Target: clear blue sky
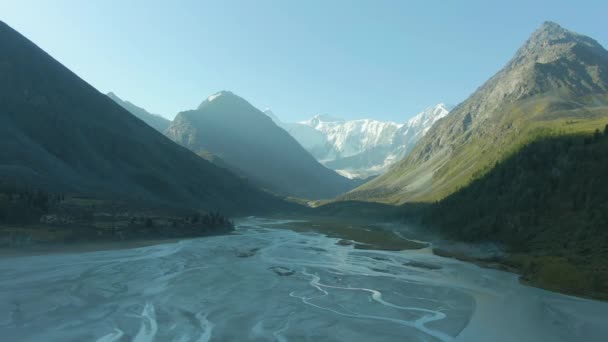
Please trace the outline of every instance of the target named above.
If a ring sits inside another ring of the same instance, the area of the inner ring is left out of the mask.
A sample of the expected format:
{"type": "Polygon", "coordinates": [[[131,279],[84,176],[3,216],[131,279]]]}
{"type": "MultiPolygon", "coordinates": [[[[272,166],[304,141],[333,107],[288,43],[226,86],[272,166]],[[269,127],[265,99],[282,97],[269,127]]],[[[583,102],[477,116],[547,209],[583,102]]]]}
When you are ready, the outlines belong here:
{"type": "Polygon", "coordinates": [[[586,1],[449,1],[294,0],[274,1],[258,0],[168,1],[136,0],[74,0],[14,1],[0,1],[0,18],[19,31],[102,92],[111,91],[151,111],[171,118],[179,111],[194,108],[209,95],[219,90],[231,90],[261,109],[269,106],[284,121],[301,120],[318,113],[347,118],[369,117],[385,120],[404,121],[425,107],[441,102],[456,104],[461,101],[504,65],[531,33],[545,20],[552,20],[567,28],[593,37],[606,47],[608,43],[608,0],[586,1]]]}

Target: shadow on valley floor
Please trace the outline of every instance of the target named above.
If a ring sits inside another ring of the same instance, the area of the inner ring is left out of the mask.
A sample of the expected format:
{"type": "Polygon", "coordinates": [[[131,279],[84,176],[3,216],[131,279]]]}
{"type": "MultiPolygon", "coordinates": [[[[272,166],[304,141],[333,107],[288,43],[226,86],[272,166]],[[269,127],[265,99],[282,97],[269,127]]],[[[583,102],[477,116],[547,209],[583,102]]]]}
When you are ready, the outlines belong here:
{"type": "Polygon", "coordinates": [[[3,186],[0,190],[0,249],[44,250],[48,248],[55,249],[91,243],[102,243],[134,241],[146,241],[205,236],[227,233],[233,230],[233,224],[230,219],[218,212],[206,212],[189,209],[163,206],[155,203],[123,201],[114,199],[105,199],[49,193],[38,189],[32,190],[3,186]]]}

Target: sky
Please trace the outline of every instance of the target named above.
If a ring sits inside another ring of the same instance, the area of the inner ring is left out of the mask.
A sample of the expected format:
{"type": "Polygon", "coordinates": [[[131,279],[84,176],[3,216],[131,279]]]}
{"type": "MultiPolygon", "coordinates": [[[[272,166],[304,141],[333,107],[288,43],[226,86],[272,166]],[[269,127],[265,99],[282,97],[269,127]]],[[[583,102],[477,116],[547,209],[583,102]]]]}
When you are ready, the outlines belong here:
{"type": "Polygon", "coordinates": [[[171,118],[181,111],[195,108],[208,96],[220,90],[230,90],[261,109],[269,107],[282,121],[289,122],[304,120],[316,114],[325,114],[346,119],[370,118],[403,122],[425,108],[441,102],[454,105],[464,100],[508,61],[534,30],[546,20],[555,21],[564,27],[590,36],[608,47],[608,1],[550,1],[428,0],[424,1],[370,0],[281,0],[162,1],[148,0],[38,0],[0,0],[0,19],[24,35],[103,93],[112,92],[152,112],[171,118]]]}

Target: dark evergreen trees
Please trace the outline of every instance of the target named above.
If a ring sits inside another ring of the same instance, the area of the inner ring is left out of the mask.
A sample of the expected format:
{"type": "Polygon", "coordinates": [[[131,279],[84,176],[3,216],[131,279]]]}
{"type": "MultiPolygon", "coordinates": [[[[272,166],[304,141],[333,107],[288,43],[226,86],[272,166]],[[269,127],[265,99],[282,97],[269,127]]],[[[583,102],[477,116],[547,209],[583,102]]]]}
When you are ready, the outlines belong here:
{"type": "Polygon", "coordinates": [[[605,262],[608,258],[608,177],[608,135],[596,130],[594,134],[552,137],[541,139],[528,145],[483,176],[457,192],[423,210],[422,221],[426,226],[435,228],[452,238],[468,241],[491,241],[505,244],[511,253],[529,256],[536,264],[521,263],[522,271],[536,283],[558,290],[587,295],[603,294],[608,299],[608,266],[605,262]],[[568,274],[568,280],[560,275],[576,270],[576,276],[568,274]]]}

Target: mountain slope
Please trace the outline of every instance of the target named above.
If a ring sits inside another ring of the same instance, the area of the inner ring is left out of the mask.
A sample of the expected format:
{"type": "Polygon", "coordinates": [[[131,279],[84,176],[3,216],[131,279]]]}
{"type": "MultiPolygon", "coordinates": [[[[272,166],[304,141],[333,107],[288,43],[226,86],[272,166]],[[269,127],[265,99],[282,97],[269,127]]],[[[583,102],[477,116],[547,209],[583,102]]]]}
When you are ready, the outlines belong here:
{"type": "Polygon", "coordinates": [[[485,175],[459,191],[424,209],[421,222],[428,228],[433,228],[454,239],[478,242],[498,242],[509,248],[506,263],[519,269],[524,279],[532,284],[551,290],[608,299],[608,228],[608,123],[608,116],[602,126],[598,126],[594,134],[578,134],[550,137],[537,140],[502,162],[485,175]]]}
{"type": "Polygon", "coordinates": [[[170,138],[197,153],[208,152],[219,157],[232,169],[250,179],[258,185],[276,193],[310,199],[330,198],[354,188],[354,182],[339,175],[321,165],[284,130],[276,125],[270,118],[243,99],[227,91],[223,91],[209,97],[197,109],[179,113],[165,134],[170,138]]]}
{"type": "Polygon", "coordinates": [[[410,152],[414,145],[428,130],[436,121],[446,116],[450,112],[444,104],[439,104],[424,110],[403,124],[368,119],[356,120],[345,120],[337,119],[324,115],[318,115],[308,120],[297,123],[283,123],[269,110],[264,111],[276,123],[287,131],[318,160],[328,167],[350,178],[365,178],[382,173],[391,165],[404,157],[410,152]]]}
{"type": "Polygon", "coordinates": [[[50,190],[114,198],[148,200],[210,210],[215,209],[227,212],[249,212],[256,209],[263,209],[266,204],[281,203],[273,197],[254,188],[243,180],[215,166],[176,144],[135,117],[95,89],[7,25],[0,22],[0,106],[0,183],[30,187],[42,187],[50,190]]]}
{"type": "Polygon", "coordinates": [[[385,174],[345,195],[346,199],[359,199],[397,203],[416,201],[432,201],[443,198],[491,170],[494,165],[536,139],[543,136],[577,132],[589,132],[601,125],[608,112],[608,52],[595,40],[564,29],[555,23],[545,22],[528,40],[505,67],[490,79],[466,100],[455,108],[449,116],[432,127],[407,158],[393,167],[385,174]]]}
{"type": "Polygon", "coordinates": [[[167,129],[171,122],[171,121],[159,115],[150,113],[144,109],[135,105],[128,101],[123,100],[116,95],[112,92],[108,92],[107,96],[122,107],[137,117],[142,120],[150,126],[162,133],[167,129]]]}

